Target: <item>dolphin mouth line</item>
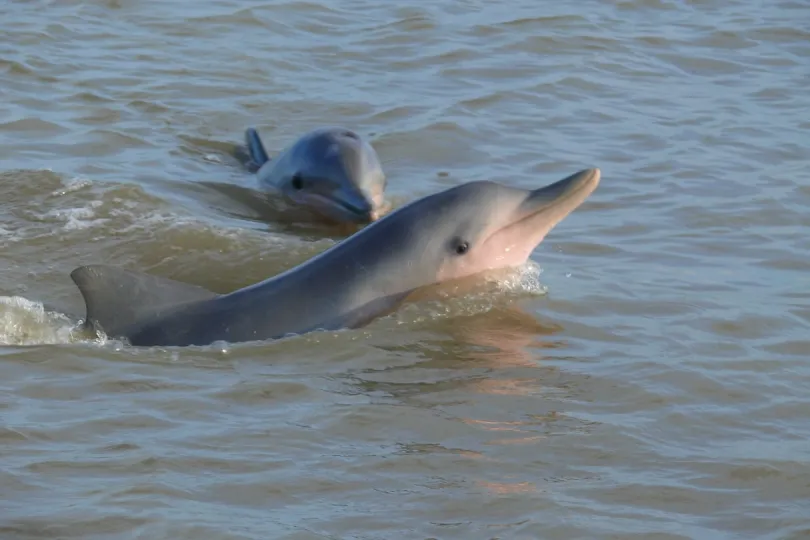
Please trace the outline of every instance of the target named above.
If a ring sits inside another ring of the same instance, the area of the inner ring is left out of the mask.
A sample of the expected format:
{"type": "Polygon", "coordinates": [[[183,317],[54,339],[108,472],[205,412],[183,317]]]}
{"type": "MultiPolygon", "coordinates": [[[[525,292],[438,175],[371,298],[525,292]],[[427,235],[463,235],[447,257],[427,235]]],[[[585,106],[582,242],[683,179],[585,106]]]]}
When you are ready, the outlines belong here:
{"type": "Polygon", "coordinates": [[[332,199],[333,202],[345,209],[359,216],[365,216],[370,215],[374,211],[373,207],[366,210],[361,209],[354,206],[344,201],[337,199],[332,199]]]}
{"type": "Polygon", "coordinates": [[[318,194],[309,194],[308,197],[318,201],[326,206],[345,211],[355,217],[366,219],[371,219],[377,211],[375,206],[372,203],[370,208],[366,210],[357,207],[339,198],[335,198],[318,194]]]}

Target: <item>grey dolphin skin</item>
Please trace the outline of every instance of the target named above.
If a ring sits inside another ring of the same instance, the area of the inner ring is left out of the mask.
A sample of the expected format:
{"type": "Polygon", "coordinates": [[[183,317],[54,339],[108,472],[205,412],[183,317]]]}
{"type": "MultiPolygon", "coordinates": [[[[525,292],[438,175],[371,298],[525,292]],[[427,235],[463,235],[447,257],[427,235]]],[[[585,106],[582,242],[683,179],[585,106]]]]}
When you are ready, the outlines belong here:
{"type": "Polygon", "coordinates": [[[369,143],[353,131],[338,127],[315,129],[303,135],[274,159],[270,158],[256,130],[252,128],[246,130],[245,137],[249,160],[246,164],[249,170],[256,172],[261,189],[297,207],[303,207],[328,220],[338,223],[367,224],[379,218],[387,209],[385,198],[386,178],[377,153],[369,143]]]}
{"type": "Polygon", "coordinates": [[[125,338],[134,346],[173,346],[206,345],[216,341],[237,342],[272,339],[312,331],[359,327],[397,308],[408,295],[420,288],[498,268],[522,265],[549,231],[582,203],[595,190],[600,180],[600,169],[586,169],[538,190],[527,190],[485,181],[467,183],[412,201],[304,263],[268,279],[227,294],[218,294],[170,279],[104,265],[82,266],[70,273],[86,301],[85,325],[102,330],[109,338],[125,338]]]}

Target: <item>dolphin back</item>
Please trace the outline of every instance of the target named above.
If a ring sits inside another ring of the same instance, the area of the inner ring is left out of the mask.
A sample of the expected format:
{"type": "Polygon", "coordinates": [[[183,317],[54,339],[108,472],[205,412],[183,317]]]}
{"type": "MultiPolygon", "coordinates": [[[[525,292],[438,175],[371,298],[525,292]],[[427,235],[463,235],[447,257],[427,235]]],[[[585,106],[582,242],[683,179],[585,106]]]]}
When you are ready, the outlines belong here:
{"type": "Polygon", "coordinates": [[[220,295],[201,287],[182,283],[167,278],[105,265],[90,265],[76,268],[70,275],[82,294],[86,307],[85,327],[100,328],[109,338],[122,337],[128,338],[145,325],[170,313],[187,304],[211,300],[220,295]]]}

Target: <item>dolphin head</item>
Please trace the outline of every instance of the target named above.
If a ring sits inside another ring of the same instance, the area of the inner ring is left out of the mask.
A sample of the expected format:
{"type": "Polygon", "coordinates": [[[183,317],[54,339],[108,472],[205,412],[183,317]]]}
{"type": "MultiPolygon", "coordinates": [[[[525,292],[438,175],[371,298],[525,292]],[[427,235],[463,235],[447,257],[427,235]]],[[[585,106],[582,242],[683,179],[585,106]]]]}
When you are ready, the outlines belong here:
{"type": "Polygon", "coordinates": [[[386,180],[379,158],[372,146],[353,131],[341,128],[328,128],[315,131],[298,141],[290,151],[290,167],[280,188],[284,196],[294,203],[307,207],[326,218],[339,223],[367,224],[378,219],[384,210],[385,203],[384,196],[386,180]]]}
{"type": "Polygon", "coordinates": [[[358,241],[366,237],[371,241],[361,251],[374,253],[360,264],[369,269],[371,256],[383,266],[376,274],[376,294],[393,295],[482,272],[523,265],[552,228],[581,204],[596,188],[600,179],[600,169],[586,169],[539,189],[528,190],[486,181],[466,183],[415,201],[390,214],[358,234],[358,241]]]}

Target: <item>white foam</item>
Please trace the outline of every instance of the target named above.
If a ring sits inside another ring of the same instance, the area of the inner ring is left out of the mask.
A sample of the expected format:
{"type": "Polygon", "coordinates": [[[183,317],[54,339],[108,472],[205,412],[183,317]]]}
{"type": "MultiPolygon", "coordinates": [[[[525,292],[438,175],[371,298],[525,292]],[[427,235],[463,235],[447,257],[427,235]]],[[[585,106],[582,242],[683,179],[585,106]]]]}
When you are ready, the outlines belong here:
{"type": "MultiPolygon", "coordinates": [[[[187,230],[199,233],[209,233],[217,237],[237,241],[246,240],[257,234],[254,231],[237,227],[227,227],[205,221],[195,217],[157,211],[137,212],[138,205],[124,205],[128,208],[110,210],[109,215],[118,221],[115,227],[117,234],[125,235],[140,231],[151,231],[160,230],[164,233],[168,231],[187,230]]],[[[263,239],[276,239],[264,234],[263,239]]]]}
{"type": "Polygon", "coordinates": [[[73,334],[77,324],[69,319],[65,315],[46,311],[43,304],[20,297],[0,297],[0,344],[9,345],[63,344],[74,341],[73,334]]]}
{"type": "Polygon", "coordinates": [[[543,271],[541,267],[533,261],[529,261],[523,265],[512,270],[496,282],[500,290],[508,292],[537,294],[542,295],[547,293],[548,288],[540,283],[540,275],[543,271]]]}
{"type": "Polygon", "coordinates": [[[0,225],[0,237],[2,237],[8,239],[14,239],[17,235],[12,231],[0,225]]]}
{"type": "Polygon", "coordinates": [[[98,200],[88,201],[87,206],[70,208],[61,208],[53,209],[45,213],[42,217],[64,222],[63,230],[79,230],[105,224],[110,220],[107,218],[96,218],[97,210],[103,205],[103,201],[98,200]]]}
{"type": "Polygon", "coordinates": [[[0,225],[0,246],[6,247],[12,244],[21,241],[26,237],[18,230],[12,230],[7,228],[0,225]]]}
{"type": "Polygon", "coordinates": [[[92,184],[91,180],[85,177],[72,177],[62,182],[63,188],[53,191],[51,194],[55,196],[63,196],[69,193],[79,190],[92,184]]]}
{"type": "Polygon", "coordinates": [[[526,294],[540,296],[547,294],[548,288],[540,283],[539,277],[543,269],[532,260],[521,266],[503,270],[487,277],[481,289],[459,294],[442,292],[439,299],[432,299],[403,306],[390,316],[399,324],[411,324],[461,315],[472,315],[489,311],[497,304],[497,295],[502,294],[509,296],[526,294]]]}

